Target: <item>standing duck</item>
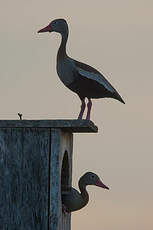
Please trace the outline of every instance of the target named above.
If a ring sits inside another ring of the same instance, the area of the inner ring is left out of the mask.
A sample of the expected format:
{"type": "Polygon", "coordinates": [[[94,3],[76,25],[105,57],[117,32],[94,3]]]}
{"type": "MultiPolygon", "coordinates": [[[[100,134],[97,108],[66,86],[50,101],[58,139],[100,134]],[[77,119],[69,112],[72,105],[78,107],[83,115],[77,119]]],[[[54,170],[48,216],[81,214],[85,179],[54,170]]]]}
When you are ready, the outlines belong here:
{"type": "Polygon", "coordinates": [[[86,188],[87,185],[93,185],[104,188],[105,189],[109,189],[106,185],[105,186],[96,174],[91,172],[87,172],[79,179],[79,183],[78,183],[80,191],[79,193],[77,190],[72,187],[68,188],[62,188],[62,202],[64,209],[64,211],[69,212],[71,212],[79,210],[85,206],[86,206],[89,200],[89,196],[87,191],[86,188]]]}
{"type": "Polygon", "coordinates": [[[125,104],[125,103],[121,97],[118,93],[113,87],[105,78],[101,73],[92,67],[86,64],[77,61],[69,57],[66,52],[66,47],[68,36],[68,25],[65,19],[57,19],[52,21],[49,25],[38,31],[38,33],[47,32],[55,32],[60,33],[62,38],[60,46],[57,55],[57,72],[59,77],[64,84],[66,86],[74,92],[77,93],[82,103],[81,105],[81,109],[79,114],[78,119],[82,119],[84,111],[86,106],[85,102],[85,98],[88,98],[88,102],[87,107],[88,107],[86,119],[90,121],[90,115],[92,104],[91,98],[103,98],[107,97],[116,99],[125,104]]]}

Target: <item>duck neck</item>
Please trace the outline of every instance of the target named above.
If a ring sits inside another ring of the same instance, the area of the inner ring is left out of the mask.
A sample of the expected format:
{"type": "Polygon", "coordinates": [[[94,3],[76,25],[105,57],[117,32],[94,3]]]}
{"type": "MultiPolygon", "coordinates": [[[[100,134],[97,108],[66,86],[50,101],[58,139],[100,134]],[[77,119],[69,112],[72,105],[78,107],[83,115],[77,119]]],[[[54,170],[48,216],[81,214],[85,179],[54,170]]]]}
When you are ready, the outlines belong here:
{"type": "Polygon", "coordinates": [[[62,38],[60,46],[58,51],[57,58],[59,59],[66,56],[66,47],[68,36],[68,30],[67,32],[61,33],[62,38]]]}
{"type": "Polygon", "coordinates": [[[89,196],[87,191],[86,188],[86,184],[82,183],[81,179],[79,182],[79,187],[81,194],[82,197],[85,205],[87,204],[89,200],[89,196]]]}

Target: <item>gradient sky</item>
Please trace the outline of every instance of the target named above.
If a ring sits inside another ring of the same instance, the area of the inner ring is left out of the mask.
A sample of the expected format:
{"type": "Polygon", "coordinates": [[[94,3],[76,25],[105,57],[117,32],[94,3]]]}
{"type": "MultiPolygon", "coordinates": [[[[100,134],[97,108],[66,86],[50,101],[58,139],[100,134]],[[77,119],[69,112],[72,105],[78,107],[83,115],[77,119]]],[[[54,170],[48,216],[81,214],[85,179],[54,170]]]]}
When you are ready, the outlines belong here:
{"type": "Polygon", "coordinates": [[[84,1],[80,0],[74,1],[61,1],[20,0],[9,1],[1,1],[0,14],[0,61],[1,65],[0,72],[1,79],[0,90],[0,102],[1,106],[0,119],[18,119],[17,113],[22,112],[25,119],[76,119],[80,109],[80,102],[78,97],[61,83],[56,73],[56,56],[60,41],[60,36],[55,33],[37,34],[37,31],[56,18],[65,18],[68,22],[70,31],[67,49],[68,54],[72,57],[93,66],[103,73],[106,77],[119,92],[125,101],[125,105],[113,99],[105,99],[93,100],[93,107],[91,118],[99,128],[99,134],[74,134],[73,184],[76,188],[78,179],[85,171],[92,171],[96,173],[102,178],[104,183],[110,187],[110,191],[106,191],[96,187],[89,186],[90,200],[88,206],[81,210],[72,214],[72,230],[79,230],[124,230],[153,230],[153,224],[152,216],[153,210],[153,134],[153,63],[153,0],[122,0],[110,1],[106,0],[84,1]]]}

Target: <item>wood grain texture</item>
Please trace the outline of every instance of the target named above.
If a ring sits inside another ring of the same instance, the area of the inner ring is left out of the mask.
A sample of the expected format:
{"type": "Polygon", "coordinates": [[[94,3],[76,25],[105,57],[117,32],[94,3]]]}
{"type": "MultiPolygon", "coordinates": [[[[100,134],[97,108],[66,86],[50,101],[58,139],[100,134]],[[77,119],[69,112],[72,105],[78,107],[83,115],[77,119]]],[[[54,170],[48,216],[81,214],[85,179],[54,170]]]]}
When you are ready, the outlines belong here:
{"type": "Polygon", "coordinates": [[[49,147],[50,139],[49,141],[50,134],[50,130],[48,129],[26,128],[26,129],[17,128],[19,129],[13,129],[1,128],[0,131],[0,229],[5,230],[39,230],[41,229],[48,230],[48,177],[49,161],[48,157],[49,147]]]}
{"type": "Polygon", "coordinates": [[[50,230],[70,230],[71,214],[64,214],[62,213],[61,200],[61,179],[63,167],[63,159],[65,154],[69,155],[68,156],[68,163],[64,165],[66,167],[68,164],[68,177],[67,181],[68,185],[71,185],[72,179],[72,157],[73,141],[73,137],[72,133],[65,133],[58,129],[52,129],[51,136],[51,147],[50,168],[50,215],[49,222],[50,230]]]}
{"type": "Polygon", "coordinates": [[[0,120],[0,128],[16,128],[23,128],[27,127],[32,128],[32,127],[39,128],[59,128],[64,131],[67,132],[79,132],[77,133],[84,132],[98,132],[98,129],[92,121],[86,120],[0,120]]]}
{"type": "Polygon", "coordinates": [[[1,120],[0,123],[0,230],[71,230],[71,214],[63,214],[61,200],[61,186],[71,186],[72,178],[72,168],[73,132],[97,132],[96,127],[92,122],[84,120],[80,121],[76,120],[38,120],[32,121],[22,120],[15,121],[1,120]]]}

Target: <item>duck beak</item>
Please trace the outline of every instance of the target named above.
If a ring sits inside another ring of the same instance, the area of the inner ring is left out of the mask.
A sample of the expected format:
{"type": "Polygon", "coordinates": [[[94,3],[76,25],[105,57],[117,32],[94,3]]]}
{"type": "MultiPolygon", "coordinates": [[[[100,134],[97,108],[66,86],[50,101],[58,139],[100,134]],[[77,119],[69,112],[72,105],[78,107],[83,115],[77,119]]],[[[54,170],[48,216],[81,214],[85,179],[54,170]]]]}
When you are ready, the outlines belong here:
{"type": "Polygon", "coordinates": [[[52,32],[53,31],[50,25],[47,26],[38,31],[38,33],[47,32],[52,32]]]}
{"type": "Polygon", "coordinates": [[[102,188],[110,190],[109,189],[106,185],[104,185],[100,179],[98,180],[97,181],[95,185],[99,187],[103,187],[102,188]]]}

